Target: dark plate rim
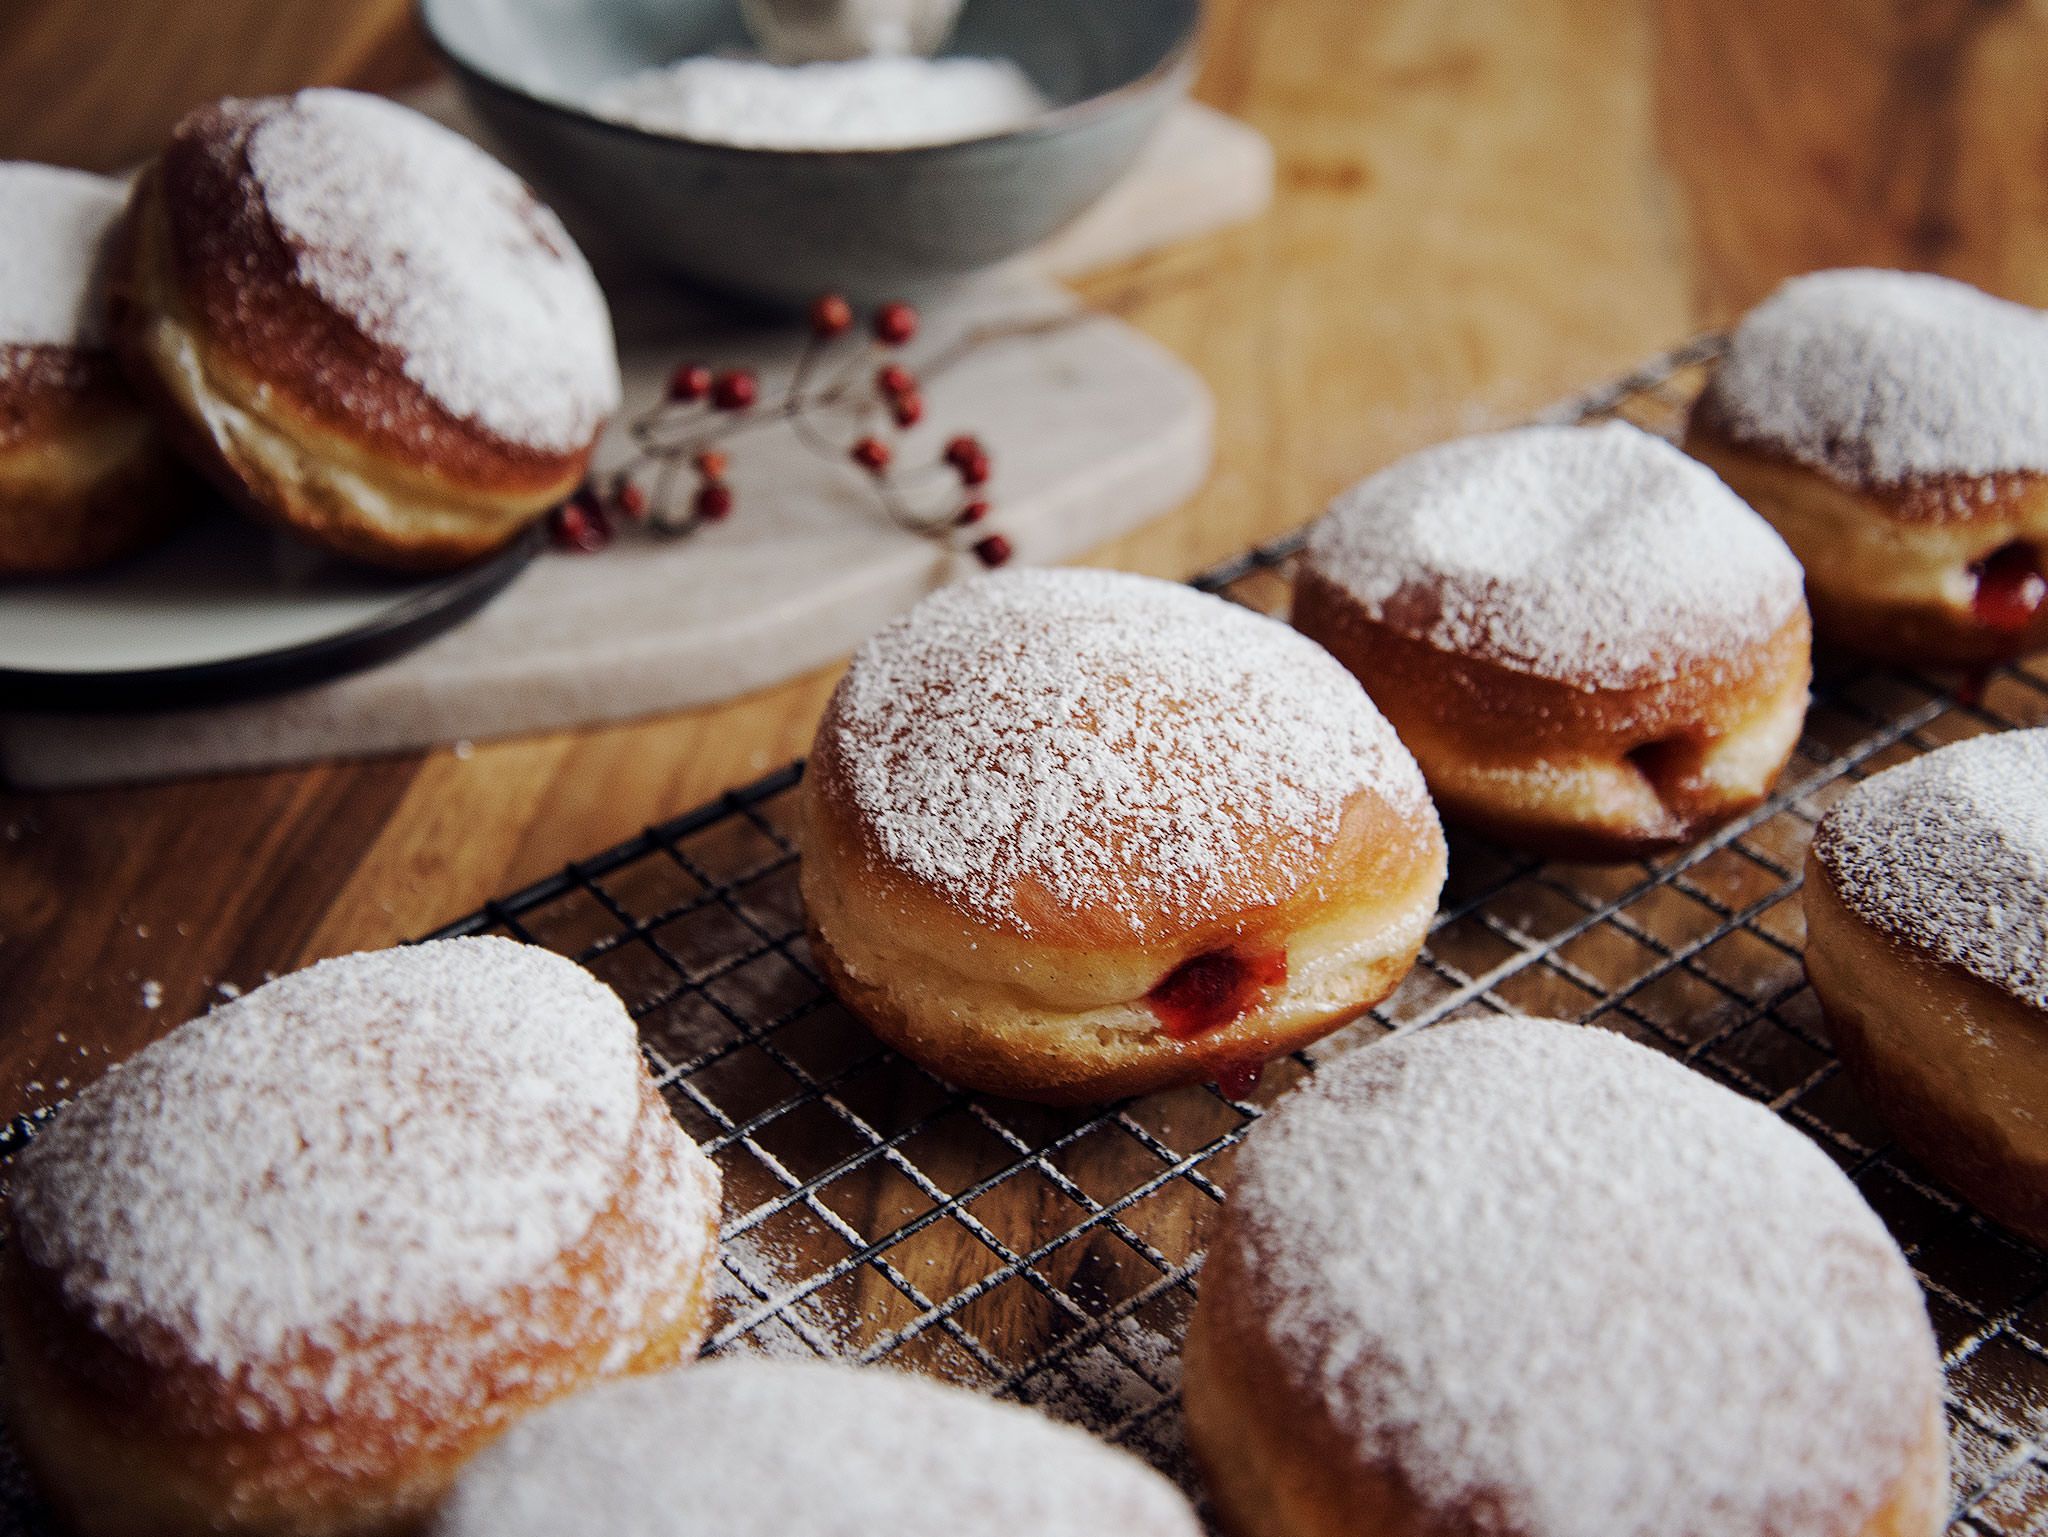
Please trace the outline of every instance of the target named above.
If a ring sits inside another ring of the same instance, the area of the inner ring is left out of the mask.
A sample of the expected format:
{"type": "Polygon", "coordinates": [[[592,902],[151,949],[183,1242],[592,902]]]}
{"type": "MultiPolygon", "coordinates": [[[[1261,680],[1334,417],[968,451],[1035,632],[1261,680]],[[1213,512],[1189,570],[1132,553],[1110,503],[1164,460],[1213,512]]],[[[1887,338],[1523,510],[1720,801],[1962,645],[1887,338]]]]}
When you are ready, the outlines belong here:
{"type": "Polygon", "coordinates": [[[321,638],[267,651],[167,667],[87,672],[0,668],[0,710],[48,713],[140,713],[236,702],[309,687],[402,655],[469,618],[510,584],[533,560],[546,539],[544,525],[534,525],[503,550],[430,583],[363,624],[321,638]]]}

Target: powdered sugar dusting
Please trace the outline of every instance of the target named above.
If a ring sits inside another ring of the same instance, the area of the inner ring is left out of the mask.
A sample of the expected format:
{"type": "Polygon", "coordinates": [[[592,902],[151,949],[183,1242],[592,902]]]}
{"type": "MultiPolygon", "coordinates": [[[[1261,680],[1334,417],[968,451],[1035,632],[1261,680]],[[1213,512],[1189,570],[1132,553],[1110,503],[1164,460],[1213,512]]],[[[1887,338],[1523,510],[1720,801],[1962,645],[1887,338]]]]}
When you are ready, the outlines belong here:
{"type": "Polygon", "coordinates": [[[1285,900],[1295,888],[1246,871],[1300,866],[1335,829],[1347,800],[1368,788],[1409,811],[1429,815],[1419,771],[1355,680],[1325,652],[1278,622],[1176,584],[1101,570],[1003,573],[938,592],[861,648],[840,688],[824,727],[885,858],[944,892],[972,915],[1027,927],[1014,898],[1025,883],[1068,914],[1112,900],[1183,915],[1201,914],[1223,876],[1249,904],[1285,900]],[[1284,859],[1253,861],[1252,852],[1278,843],[1284,859]]]}
{"type": "Polygon", "coordinates": [[[41,346],[98,347],[104,339],[97,280],[105,234],[123,206],[124,188],[119,181],[78,171],[24,162],[0,162],[0,378],[7,375],[7,355],[13,348],[41,346]]]}
{"type": "Polygon", "coordinates": [[[689,1370],[608,1385],[531,1416],[478,1456],[461,1477],[432,1529],[436,1537],[555,1537],[558,1533],[599,1529],[615,1537],[670,1537],[684,1530],[733,1537],[778,1537],[797,1532],[835,1537],[889,1533],[904,1537],[1057,1537],[1197,1537],[1200,1527],[1180,1493],[1136,1460],[1032,1412],[894,1372],[757,1360],[708,1363],[689,1370]]]}
{"type": "Polygon", "coordinates": [[[1814,855],[1829,873],[1844,903],[1864,921],[2033,1005],[2048,1010],[2048,728],[1979,737],[1942,748],[1872,777],[1848,793],[1825,817],[1814,837],[1814,855]]]}
{"type": "Polygon", "coordinates": [[[1855,1532],[1893,1488],[1923,1436],[1939,1387],[1938,1363],[1922,1300],[1896,1245],[1847,1179],[1820,1150],[1769,1113],[1648,1049],[1591,1027],[1516,1019],[1453,1023],[1358,1052],[1327,1067],[1252,1132],[1239,1166],[1229,1238],[1244,1272],[1272,1293],[1269,1329],[1370,1457],[1396,1459],[1438,1513],[1485,1508],[1484,1528],[1547,1537],[1749,1537],[1758,1532],[1855,1532]]]}
{"type": "Polygon", "coordinates": [[[1705,397],[1714,420],[1738,440],[1765,445],[1849,483],[1890,486],[1932,477],[2018,471],[2048,472],[2048,313],[1990,296],[1964,283],[1931,274],[1865,269],[1814,272],[1788,281],[1738,325],[1705,397]]]}
{"type": "Polygon", "coordinates": [[[1618,422],[1592,427],[1535,426],[1454,441],[1416,453],[1343,493],[1311,535],[1306,558],[1313,569],[1351,594],[1373,619],[1436,646],[1584,688],[1636,687],[1673,679],[1703,658],[1728,658],[1776,633],[1802,603],[1802,570],[1779,536],[1706,468],[1639,428],[1618,422]]]}
{"type": "Polygon", "coordinates": [[[620,399],[619,374],[607,306],[589,268],[554,214],[537,203],[518,178],[460,135],[392,102],[349,91],[318,89],[268,101],[231,104],[229,109],[257,116],[246,143],[247,162],[274,224],[297,249],[297,276],[372,338],[399,353],[406,375],[446,409],[514,443],[563,452],[584,446],[620,399]]]}
{"type": "Polygon", "coordinates": [[[462,939],[335,959],[275,981],[181,1028],[78,1097],[19,1159],[12,1207],[30,1258],[58,1275],[68,1300],[121,1337],[166,1330],[189,1357],[229,1374],[285,1351],[294,1340],[426,1322],[531,1275],[576,1241],[616,1192],[639,1111],[644,1074],[632,1025],[615,995],[579,967],[539,949],[497,939],[462,939]]]}
{"type": "Polygon", "coordinates": [[[1009,130],[1045,110],[1049,102],[1017,65],[1007,59],[886,57],[785,66],[752,59],[704,55],[635,73],[603,85],[591,98],[591,109],[601,116],[654,132],[705,142],[780,149],[877,149],[956,142],[1009,130]]]}

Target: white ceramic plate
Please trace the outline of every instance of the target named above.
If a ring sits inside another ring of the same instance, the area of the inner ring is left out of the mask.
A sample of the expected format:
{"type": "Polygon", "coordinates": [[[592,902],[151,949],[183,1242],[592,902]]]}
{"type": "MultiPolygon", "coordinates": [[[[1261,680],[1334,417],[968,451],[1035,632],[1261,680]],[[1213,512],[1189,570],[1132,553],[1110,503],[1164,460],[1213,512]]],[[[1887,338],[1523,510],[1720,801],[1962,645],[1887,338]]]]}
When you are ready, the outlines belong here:
{"type": "Polygon", "coordinates": [[[145,709],[237,698],[309,684],[407,651],[471,614],[516,577],[540,545],[538,530],[501,553],[454,573],[425,579],[391,576],[338,560],[225,514],[210,515],[155,549],[107,570],[75,577],[0,583],[0,709],[145,709]]]}

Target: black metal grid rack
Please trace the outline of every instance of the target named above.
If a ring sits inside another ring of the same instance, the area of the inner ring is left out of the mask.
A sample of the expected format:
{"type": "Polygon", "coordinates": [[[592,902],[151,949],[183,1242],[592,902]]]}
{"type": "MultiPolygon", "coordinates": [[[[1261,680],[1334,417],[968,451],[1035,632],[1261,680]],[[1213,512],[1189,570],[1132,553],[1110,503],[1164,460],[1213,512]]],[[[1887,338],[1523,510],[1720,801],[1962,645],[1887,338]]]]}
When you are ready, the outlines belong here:
{"type": "MultiPolygon", "coordinates": [[[[677,1116],[719,1161],[726,1183],[722,1297],[710,1349],[886,1362],[1037,1404],[1186,1477],[1176,1385],[1180,1338],[1192,1302],[1207,1222],[1224,1193],[1231,1154],[1262,1107],[1315,1066],[1309,1054],[1274,1064],[1244,1101],[1196,1087],[1095,1111],[1053,1111],[964,1094],[880,1047],[833,1000],[807,956],[796,889],[792,765],[452,924],[442,934],[504,933],[573,955],[618,990],[639,1022],[648,1057],[677,1116]]],[[[1955,1464],[1954,1533],[2048,1534],[2048,1258],[1964,1209],[1900,1154],[1840,1075],[1801,966],[1800,860],[1815,820],[1849,782],[1934,746],[1984,731],[2048,722],[2048,665],[2001,670],[1966,695],[1951,682],[1823,657],[1804,738],[1774,797],[1743,820],[1679,855],[1617,868],[1543,863],[1454,834],[1450,883],[1417,970],[1344,1044],[1422,1028],[1465,1010],[1513,1010],[1595,1022],[1657,1046],[1778,1111],[1837,1158],[1893,1229],[1924,1285],[1946,1361],[1955,1464]]],[[[1717,345],[1705,338],[1549,414],[1560,421],[1620,416],[1670,432],[1717,345]]],[[[1297,536],[1248,552],[1197,583],[1262,611],[1282,608],[1297,536]]]]}

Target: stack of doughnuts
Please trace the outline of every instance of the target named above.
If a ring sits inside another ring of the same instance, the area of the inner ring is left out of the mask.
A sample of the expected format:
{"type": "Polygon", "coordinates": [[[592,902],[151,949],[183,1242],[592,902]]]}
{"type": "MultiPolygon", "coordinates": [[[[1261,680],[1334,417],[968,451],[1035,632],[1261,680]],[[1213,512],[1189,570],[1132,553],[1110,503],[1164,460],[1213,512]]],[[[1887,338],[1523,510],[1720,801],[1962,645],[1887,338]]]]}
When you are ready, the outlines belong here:
{"type": "Polygon", "coordinates": [[[2048,1241],[2048,928],[2048,728],[1973,739],[1937,750],[1864,781],[1831,808],[1813,837],[1803,895],[1807,931],[1806,966],[1842,1061],[1909,1150],[1986,1213],[2040,1245],[2048,1241]]]}
{"type": "Polygon", "coordinates": [[[1840,269],[1791,279],[1739,324],[1692,413],[1684,444],[1776,526],[1804,564],[1816,623],[1824,636],[1872,656],[1910,663],[1984,664],[2048,646],[2048,314],[1995,298],[1957,281],[1926,273],[1840,269]]]}
{"type": "Polygon", "coordinates": [[[1689,841],[1760,802],[1796,744],[1808,700],[1809,629],[1798,566],[1778,536],[1710,473],[1657,438],[1623,423],[1590,427],[1532,427],[1448,443],[1413,455],[1343,494],[1310,536],[1295,589],[1293,622],[1356,674],[1416,757],[1444,814],[1526,847],[1571,857],[1625,859],[1689,841]]]}
{"type": "Polygon", "coordinates": [[[1204,1079],[1235,1078],[1356,1016],[1389,994],[1413,962],[1445,876],[1445,844],[1414,763],[1365,693],[1336,662],[1280,623],[1176,584],[1103,571],[1046,571],[989,576],[942,590],[861,648],[828,707],[803,785],[802,880],[813,954],[843,1000],[887,1042],[961,1085],[1050,1102],[1101,1100],[1204,1079]]]}
{"type": "Polygon", "coordinates": [[[93,567],[145,546],[183,518],[195,490],[122,378],[105,334],[102,265],[106,236],[122,208],[123,187],[110,179],[42,165],[0,162],[0,577],[60,573],[93,567]]]}
{"type": "Polygon", "coordinates": [[[1201,1527],[1184,1498],[1158,1474],[1089,1436],[1021,1408],[892,1372],[810,1364],[731,1361],[604,1386],[534,1415],[468,1466],[430,1530],[430,1537],[559,1537],[584,1530],[612,1537],[790,1537],[796,1533],[891,1534],[895,1537],[1199,1537],[1201,1527]]]}
{"type": "Polygon", "coordinates": [[[1938,1353],[1918,1287],[1886,1229],[1826,1154],[1774,1115],[1658,1053],[1592,1027],[1512,1019],[1449,1023],[1354,1053],[1325,1068],[1252,1129],[1205,1265],[1183,1382],[1190,1440],[1231,1537],[1485,1533],[1493,1537],[1654,1537],[1668,1533],[1828,1533],[1848,1537],[1933,1537],[1947,1519],[1947,1446],[1938,1353]]]}
{"type": "Polygon", "coordinates": [[[136,550],[184,515],[193,489],[165,440],[243,510],[330,552],[387,568],[430,573],[498,550],[579,486],[621,385],[607,306],[592,273],[557,218],[515,176],[466,139],[406,108],[359,92],[319,89],[284,97],[223,101],[188,114],[125,197],[119,183],[47,167],[0,164],[0,576],[79,569],[136,550]]]}
{"type": "Polygon", "coordinates": [[[591,1381],[687,1361],[707,1328],[719,1177],[654,1092],[630,1020],[614,994],[568,960],[502,939],[470,939],[340,958],[278,980],[174,1032],[83,1093],[39,1135],[12,1170],[9,1237],[0,1267],[0,1331],[13,1432],[69,1525],[83,1534],[378,1534],[411,1531],[464,1459],[524,1412],[591,1381]]]}

